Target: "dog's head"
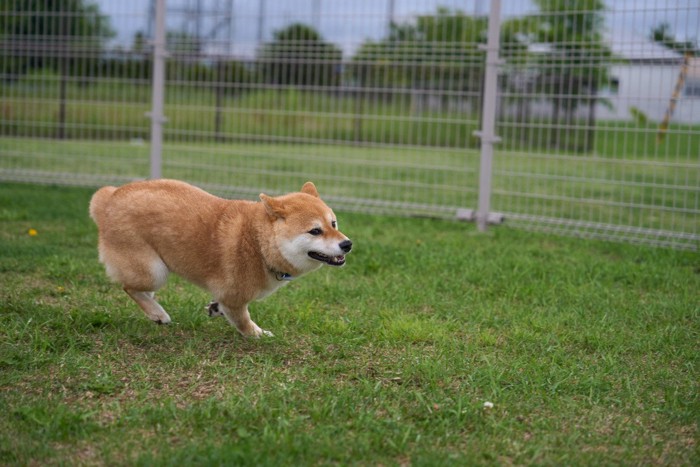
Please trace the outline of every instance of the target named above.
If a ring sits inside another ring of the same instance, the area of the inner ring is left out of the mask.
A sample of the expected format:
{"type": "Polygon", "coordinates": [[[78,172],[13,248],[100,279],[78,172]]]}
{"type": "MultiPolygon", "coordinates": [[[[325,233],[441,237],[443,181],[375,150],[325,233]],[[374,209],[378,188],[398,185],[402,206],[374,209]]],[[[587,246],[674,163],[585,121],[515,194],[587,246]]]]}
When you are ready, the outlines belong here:
{"type": "Polygon", "coordinates": [[[309,272],[325,264],[333,266],[342,266],[345,262],[345,255],[351,251],[352,243],[338,228],[337,220],[332,210],[321,200],[314,184],[308,181],[299,192],[276,197],[260,194],[260,198],[273,224],[276,243],[280,253],[289,263],[301,273],[309,272]]]}

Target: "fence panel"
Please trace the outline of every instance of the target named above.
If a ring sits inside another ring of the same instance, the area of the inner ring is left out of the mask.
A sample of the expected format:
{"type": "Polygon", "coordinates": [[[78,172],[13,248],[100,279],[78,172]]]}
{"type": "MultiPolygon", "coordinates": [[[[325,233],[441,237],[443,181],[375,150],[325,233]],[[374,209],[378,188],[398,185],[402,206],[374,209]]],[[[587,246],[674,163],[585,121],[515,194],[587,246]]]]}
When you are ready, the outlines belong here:
{"type": "MultiPolygon", "coordinates": [[[[455,217],[458,209],[475,206],[478,141],[471,135],[478,127],[483,53],[477,50],[481,30],[472,24],[486,25],[486,19],[451,15],[435,20],[435,5],[425,1],[402,6],[397,1],[393,13],[385,3],[315,2],[262,2],[236,12],[236,25],[251,24],[262,29],[236,43],[233,51],[224,50],[230,45],[226,36],[205,44],[194,43],[192,33],[183,34],[183,43],[171,46],[167,87],[164,175],[192,180],[211,189],[237,196],[255,197],[261,190],[275,193],[296,190],[308,179],[315,181],[324,197],[338,208],[385,213],[455,217]],[[432,36],[418,41],[417,35],[427,33],[432,36]],[[454,22],[453,29],[438,22],[454,22]],[[375,39],[369,42],[365,34],[373,34],[375,39]]],[[[214,16],[224,16],[221,9],[214,16]]]]}
{"type": "Polygon", "coordinates": [[[150,62],[146,43],[130,47],[114,42],[119,32],[115,25],[146,22],[147,12],[143,7],[132,2],[111,2],[107,10],[103,1],[95,7],[86,1],[34,2],[20,0],[0,3],[0,179],[6,180],[95,186],[104,183],[119,183],[148,176],[148,121],[145,116],[150,106],[150,62]]]}
{"type": "MultiPolygon", "coordinates": [[[[224,195],[255,199],[259,192],[279,193],[297,189],[311,178],[335,208],[367,212],[449,218],[466,217],[478,206],[480,141],[474,133],[481,129],[489,1],[478,0],[299,1],[168,0],[162,166],[162,176],[184,179],[224,195]]],[[[700,72],[697,39],[700,9],[696,2],[637,1],[629,0],[578,2],[563,2],[512,0],[502,4],[495,126],[499,139],[492,161],[491,211],[504,214],[508,226],[693,249],[700,243],[700,72]]],[[[62,2],[6,2],[0,12],[0,180],[72,184],[93,186],[148,177],[152,170],[149,163],[153,66],[153,40],[157,1],[73,0],[62,2]]]]}
{"type": "Polygon", "coordinates": [[[518,24],[522,17],[506,21],[502,56],[506,59],[501,82],[501,111],[497,127],[503,142],[494,160],[493,209],[504,213],[510,224],[526,228],[579,235],[696,249],[700,239],[700,101],[696,87],[700,84],[700,62],[697,39],[700,28],[700,6],[695,2],[645,2],[609,1],[605,9],[590,9],[596,2],[568,2],[583,6],[579,9],[534,12],[530,20],[539,30],[529,38],[521,32],[530,25],[518,24]],[[519,38],[511,38],[508,32],[519,31],[519,38]]]}

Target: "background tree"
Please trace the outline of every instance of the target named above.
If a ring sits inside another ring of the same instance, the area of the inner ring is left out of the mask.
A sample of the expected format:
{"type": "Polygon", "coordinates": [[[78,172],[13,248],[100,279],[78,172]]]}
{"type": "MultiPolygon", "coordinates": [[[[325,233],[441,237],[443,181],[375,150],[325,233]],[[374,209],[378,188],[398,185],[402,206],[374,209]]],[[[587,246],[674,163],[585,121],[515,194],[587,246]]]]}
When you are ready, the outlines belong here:
{"type": "Polygon", "coordinates": [[[4,19],[0,24],[0,71],[5,81],[13,81],[30,71],[36,69],[49,68],[60,71],[62,75],[87,75],[101,54],[106,43],[114,34],[107,17],[100,13],[99,8],[96,4],[86,0],[0,0],[0,14],[4,19]]]}
{"type": "Polygon", "coordinates": [[[339,84],[342,56],[342,51],[336,46],[323,40],[320,34],[313,28],[300,23],[296,23],[275,32],[273,41],[263,45],[258,53],[258,71],[264,82],[273,84],[311,86],[334,86],[339,84]]]}
{"type": "Polygon", "coordinates": [[[674,50],[682,54],[689,54],[693,56],[700,56],[700,48],[696,38],[695,41],[689,40],[681,41],[677,40],[675,35],[672,31],[669,22],[662,22],[653,28],[650,34],[650,38],[656,42],[672,50],[674,50]]]}
{"type": "Polygon", "coordinates": [[[443,107],[450,99],[451,92],[457,91],[469,95],[478,96],[482,85],[483,61],[484,54],[478,48],[478,44],[486,42],[487,18],[469,16],[460,11],[440,7],[435,14],[418,16],[413,24],[391,24],[389,35],[379,42],[368,41],[363,44],[353,58],[350,71],[353,80],[362,86],[377,88],[400,88],[425,91],[422,95],[435,93],[441,96],[443,107]]]}
{"type": "Polygon", "coordinates": [[[408,67],[418,62],[416,51],[421,45],[419,32],[414,25],[407,24],[403,25],[391,23],[389,34],[385,39],[377,42],[370,40],[363,43],[353,58],[348,71],[352,79],[361,86],[379,88],[385,87],[389,88],[406,87],[411,83],[408,67]]]}
{"type": "Polygon", "coordinates": [[[446,90],[481,90],[481,82],[479,78],[483,75],[484,53],[479,48],[479,44],[485,44],[488,25],[487,18],[482,16],[477,17],[469,16],[458,10],[452,11],[445,8],[438,8],[436,15],[426,15],[418,17],[416,26],[421,37],[426,45],[420,49],[422,55],[421,60],[429,69],[431,73],[421,70],[423,76],[427,74],[428,87],[446,90]]]}
{"type": "Polygon", "coordinates": [[[114,35],[107,18],[100,13],[97,5],[83,0],[0,0],[0,14],[5,20],[0,23],[0,71],[5,81],[16,81],[31,70],[49,68],[59,73],[59,106],[55,136],[62,140],[66,135],[66,123],[67,83],[70,77],[80,77],[77,83],[85,85],[89,82],[83,78],[96,74],[97,65],[107,40],[114,35]]]}
{"type": "Polygon", "coordinates": [[[605,4],[602,0],[533,0],[541,10],[536,19],[536,41],[546,46],[545,51],[537,55],[538,67],[537,89],[553,103],[553,121],[558,122],[563,121],[566,129],[572,121],[576,110],[582,104],[588,105],[588,136],[581,141],[574,137],[562,142],[561,136],[569,133],[561,131],[562,125],[557,125],[551,135],[551,143],[553,147],[568,146],[573,149],[588,150],[592,149],[592,139],[594,134],[596,95],[601,84],[609,80],[608,67],[612,59],[612,53],[602,37],[605,4]]]}
{"type": "Polygon", "coordinates": [[[166,34],[166,47],[169,54],[181,60],[196,60],[203,51],[203,46],[201,38],[196,37],[184,31],[176,30],[169,30],[166,34]]]}
{"type": "MultiPolygon", "coordinates": [[[[500,55],[505,64],[501,77],[500,88],[503,92],[500,110],[502,111],[506,105],[515,105],[517,121],[524,122],[530,121],[530,105],[536,90],[537,67],[536,56],[532,53],[531,48],[536,39],[537,32],[539,28],[539,22],[536,16],[527,16],[507,19],[501,24],[500,55]]],[[[520,126],[514,126],[513,134],[518,136],[522,142],[526,142],[529,136],[527,129],[520,126]]]]}
{"type": "Polygon", "coordinates": [[[137,31],[134,35],[132,42],[131,48],[131,52],[137,55],[144,55],[148,54],[148,42],[145,33],[142,31],[137,31]]]}

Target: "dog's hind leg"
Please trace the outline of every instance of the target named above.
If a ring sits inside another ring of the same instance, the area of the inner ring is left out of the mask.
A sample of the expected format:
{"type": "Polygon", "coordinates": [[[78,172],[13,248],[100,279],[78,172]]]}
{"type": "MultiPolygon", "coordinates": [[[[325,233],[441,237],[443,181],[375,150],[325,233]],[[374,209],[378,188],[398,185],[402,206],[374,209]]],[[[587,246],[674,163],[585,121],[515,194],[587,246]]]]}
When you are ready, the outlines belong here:
{"type": "Polygon", "coordinates": [[[125,291],[139,306],[151,321],[161,324],[166,324],[172,321],[168,314],[154,298],[154,292],[164,285],[167,279],[169,271],[164,262],[154,253],[133,248],[134,254],[124,253],[116,254],[104,244],[100,250],[101,261],[105,264],[108,275],[115,281],[121,283],[125,291]]]}
{"type": "Polygon", "coordinates": [[[145,313],[149,319],[159,324],[169,324],[171,320],[170,316],[154,298],[154,292],[139,291],[131,289],[125,287],[124,290],[141,308],[145,313]]]}

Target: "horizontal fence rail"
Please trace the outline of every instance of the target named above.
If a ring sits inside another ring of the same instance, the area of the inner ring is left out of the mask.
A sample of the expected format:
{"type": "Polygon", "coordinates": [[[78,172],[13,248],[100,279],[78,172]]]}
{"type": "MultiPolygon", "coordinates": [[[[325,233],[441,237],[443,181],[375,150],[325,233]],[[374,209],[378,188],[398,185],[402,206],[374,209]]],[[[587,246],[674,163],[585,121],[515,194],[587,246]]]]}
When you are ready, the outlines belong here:
{"type": "Polygon", "coordinates": [[[137,2],[72,0],[63,2],[7,2],[0,11],[0,180],[90,186],[122,183],[155,175],[186,180],[225,196],[255,199],[260,192],[280,193],[298,189],[311,179],[334,208],[372,213],[500,222],[519,228],[692,250],[700,247],[700,6],[694,2],[632,1],[559,2],[514,0],[497,5],[487,1],[392,0],[372,2],[311,1],[155,0],[137,2]],[[163,12],[164,38],[157,40],[157,18],[163,12]],[[497,30],[489,42],[489,24],[497,30]]]}

